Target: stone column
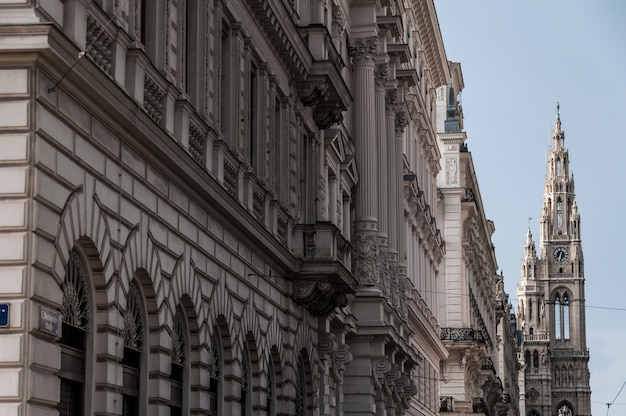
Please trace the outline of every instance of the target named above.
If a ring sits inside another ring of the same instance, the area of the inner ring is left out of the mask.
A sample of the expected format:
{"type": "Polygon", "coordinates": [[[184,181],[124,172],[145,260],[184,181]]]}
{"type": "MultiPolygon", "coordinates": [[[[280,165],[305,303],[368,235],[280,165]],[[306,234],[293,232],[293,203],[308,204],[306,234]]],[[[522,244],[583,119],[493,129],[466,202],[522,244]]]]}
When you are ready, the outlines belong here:
{"type": "Polygon", "coordinates": [[[359,182],[356,195],[356,208],[353,243],[355,247],[354,268],[354,273],[363,285],[377,285],[379,280],[377,268],[378,200],[377,194],[378,184],[378,167],[376,150],[375,85],[375,61],[379,48],[379,41],[375,38],[363,38],[350,40],[350,54],[354,60],[354,127],[356,147],[356,160],[359,171],[359,182]]]}
{"type": "Polygon", "coordinates": [[[389,281],[389,258],[388,254],[389,242],[389,230],[390,218],[389,214],[390,204],[390,196],[388,182],[388,155],[385,110],[386,102],[385,98],[386,86],[388,79],[389,69],[387,64],[381,64],[376,67],[375,78],[376,76],[376,87],[375,91],[376,103],[376,142],[377,144],[376,149],[379,175],[378,176],[378,247],[378,268],[380,284],[379,286],[384,295],[388,297],[390,288],[389,281]]]}
{"type": "Polygon", "coordinates": [[[404,130],[408,122],[406,112],[400,111],[395,114],[395,128],[394,149],[393,153],[394,163],[392,166],[395,170],[393,173],[397,179],[395,184],[396,200],[398,204],[394,213],[396,220],[394,224],[396,232],[394,236],[398,254],[397,259],[396,275],[398,287],[398,302],[396,306],[398,307],[402,316],[406,316],[406,251],[406,237],[404,234],[404,204],[403,200],[404,196],[403,157],[403,138],[404,130]]]}
{"type": "Polygon", "coordinates": [[[398,220],[396,213],[400,202],[400,197],[397,193],[397,182],[400,180],[396,173],[395,141],[395,111],[397,104],[397,91],[393,89],[386,92],[385,103],[385,114],[386,122],[383,145],[386,161],[384,167],[385,171],[384,178],[387,191],[387,197],[385,202],[388,213],[388,246],[387,261],[389,273],[388,274],[388,296],[393,305],[397,297],[397,261],[398,257],[397,230],[396,224],[398,220]]]}

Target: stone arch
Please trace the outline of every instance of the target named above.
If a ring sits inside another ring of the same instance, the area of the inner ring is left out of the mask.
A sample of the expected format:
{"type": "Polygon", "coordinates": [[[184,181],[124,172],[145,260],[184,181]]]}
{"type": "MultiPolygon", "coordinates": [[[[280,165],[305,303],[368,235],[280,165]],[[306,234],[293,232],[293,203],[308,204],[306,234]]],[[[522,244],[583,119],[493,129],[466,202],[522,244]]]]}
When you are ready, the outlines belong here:
{"type": "Polygon", "coordinates": [[[151,293],[154,297],[157,314],[165,298],[164,294],[165,290],[162,287],[163,282],[160,261],[156,245],[151,237],[150,233],[142,234],[140,224],[136,224],[130,231],[122,249],[121,259],[119,269],[119,288],[121,296],[119,296],[121,309],[125,309],[125,297],[128,292],[131,283],[135,277],[135,273],[139,270],[146,271],[142,276],[147,278],[142,279],[142,283],[150,287],[151,293]]]}
{"type": "Polygon", "coordinates": [[[566,400],[562,400],[555,408],[555,413],[553,413],[557,416],[572,416],[576,414],[575,409],[571,402],[570,402],[566,400]]]}
{"type": "Polygon", "coordinates": [[[114,294],[108,288],[112,278],[115,274],[115,268],[111,243],[109,226],[97,196],[93,196],[92,202],[89,207],[82,185],[73,190],[68,197],[60,216],[55,241],[55,253],[52,264],[52,275],[60,286],[64,280],[65,270],[70,252],[75,246],[79,246],[90,271],[90,277],[93,287],[99,292],[94,299],[98,305],[105,307],[110,300],[114,298],[114,294]]]}

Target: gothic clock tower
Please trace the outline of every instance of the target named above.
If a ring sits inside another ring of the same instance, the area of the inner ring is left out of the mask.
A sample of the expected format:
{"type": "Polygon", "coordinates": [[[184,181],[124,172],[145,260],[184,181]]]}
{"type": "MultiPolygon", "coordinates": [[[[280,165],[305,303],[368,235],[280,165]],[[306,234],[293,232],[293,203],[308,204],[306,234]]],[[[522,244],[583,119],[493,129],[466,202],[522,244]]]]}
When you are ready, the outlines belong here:
{"type": "Polygon", "coordinates": [[[586,344],[584,274],[584,261],[581,241],[581,223],[574,191],[574,178],[570,171],[568,150],[564,146],[565,135],[562,129],[558,107],[544,188],[544,199],[540,221],[539,257],[530,229],[527,234],[521,270],[521,284],[517,287],[518,307],[518,325],[521,332],[521,359],[524,364],[519,377],[521,397],[520,414],[524,416],[591,416],[588,362],[589,354],[586,344]]]}

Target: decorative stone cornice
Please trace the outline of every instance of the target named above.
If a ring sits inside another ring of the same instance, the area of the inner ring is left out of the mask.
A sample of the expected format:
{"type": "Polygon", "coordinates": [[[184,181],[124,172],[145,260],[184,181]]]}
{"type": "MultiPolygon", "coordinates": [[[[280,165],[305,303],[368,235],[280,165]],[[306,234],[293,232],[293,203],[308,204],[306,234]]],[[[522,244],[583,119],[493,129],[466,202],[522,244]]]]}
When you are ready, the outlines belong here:
{"type": "Polygon", "coordinates": [[[279,3],[266,0],[250,0],[248,3],[254,13],[257,20],[264,30],[276,51],[282,59],[283,63],[287,66],[296,78],[305,78],[311,63],[305,51],[306,47],[297,33],[290,29],[295,27],[292,21],[288,22],[286,21],[288,13],[276,12],[274,8],[280,8],[279,3]]]}

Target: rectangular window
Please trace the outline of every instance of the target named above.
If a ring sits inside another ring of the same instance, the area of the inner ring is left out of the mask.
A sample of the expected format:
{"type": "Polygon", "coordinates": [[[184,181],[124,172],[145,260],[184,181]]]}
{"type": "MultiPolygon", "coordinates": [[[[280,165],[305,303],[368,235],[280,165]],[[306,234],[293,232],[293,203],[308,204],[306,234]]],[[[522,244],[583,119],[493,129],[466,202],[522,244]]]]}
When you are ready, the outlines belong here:
{"type": "Polygon", "coordinates": [[[274,118],[274,154],[273,159],[274,169],[273,174],[274,186],[274,190],[277,196],[280,196],[281,176],[281,131],[282,127],[281,108],[281,103],[278,97],[275,101],[274,118]]]}
{"type": "Polygon", "coordinates": [[[222,133],[225,137],[230,129],[229,123],[230,103],[230,46],[230,29],[224,20],[222,23],[221,42],[221,53],[220,76],[220,96],[219,98],[221,115],[220,113],[221,129],[222,133]]]}
{"type": "Polygon", "coordinates": [[[83,413],[82,404],[83,387],[82,383],[77,382],[61,378],[60,380],[61,386],[60,397],[58,406],[59,416],[67,416],[80,415],[83,413]]]}
{"type": "Polygon", "coordinates": [[[248,97],[249,101],[248,105],[249,111],[248,110],[249,118],[249,136],[248,140],[249,152],[249,161],[252,168],[256,171],[258,167],[257,153],[258,119],[258,105],[257,101],[258,93],[258,69],[255,63],[251,63],[250,68],[250,75],[248,97]]]}

